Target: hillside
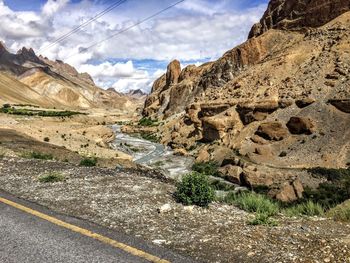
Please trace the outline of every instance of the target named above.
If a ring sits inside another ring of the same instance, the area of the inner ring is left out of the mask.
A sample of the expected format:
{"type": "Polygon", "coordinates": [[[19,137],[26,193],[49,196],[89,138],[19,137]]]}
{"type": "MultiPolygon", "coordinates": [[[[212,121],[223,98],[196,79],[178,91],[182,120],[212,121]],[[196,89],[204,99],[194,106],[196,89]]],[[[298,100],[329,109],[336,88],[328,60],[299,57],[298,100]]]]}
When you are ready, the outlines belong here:
{"type": "Polygon", "coordinates": [[[91,77],[86,73],[80,73],[73,67],[61,61],[52,61],[41,56],[37,56],[32,49],[23,48],[15,54],[10,53],[2,43],[0,43],[0,70],[1,78],[6,79],[6,85],[1,85],[1,94],[0,101],[3,103],[18,103],[33,104],[46,107],[48,106],[62,108],[85,109],[97,108],[108,109],[125,110],[127,106],[135,111],[141,102],[132,97],[104,90],[96,86],[91,77]]]}
{"type": "MultiPolygon", "coordinates": [[[[259,25],[254,25],[249,38],[245,43],[227,52],[219,60],[197,67],[193,65],[181,70],[179,61],[173,61],[168,67],[167,73],[155,82],[152,91],[145,104],[143,114],[149,117],[166,120],[166,124],[161,128],[162,143],[196,156],[198,161],[214,160],[222,164],[237,165],[236,157],[243,156],[247,163],[239,166],[245,169],[244,178],[228,167],[223,168],[229,175],[236,178],[236,182],[252,185],[272,185],[295,180],[299,175],[296,170],[289,173],[284,170],[322,166],[340,168],[350,164],[350,84],[350,14],[348,1],[276,1],[272,0],[259,25]]],[[[299,180],[310,182],[301,176],[299,180]]]]}

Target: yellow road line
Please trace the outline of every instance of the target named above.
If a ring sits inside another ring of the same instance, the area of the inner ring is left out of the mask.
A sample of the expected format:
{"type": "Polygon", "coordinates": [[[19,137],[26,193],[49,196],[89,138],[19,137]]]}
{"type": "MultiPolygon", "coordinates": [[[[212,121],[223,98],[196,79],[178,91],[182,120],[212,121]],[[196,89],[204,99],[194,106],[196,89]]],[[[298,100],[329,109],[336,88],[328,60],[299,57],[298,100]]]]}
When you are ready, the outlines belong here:
{"type": "Polygon", "coordinates": [[[158,263],[171,263],[168,261],[160,258],[156,256],[150,254],[143,251],[114,240],[99,234],[95,233],[83,228],[67,223],[58,219],[29,208],[9,200],[0,197],[0,202],[8,205],[25,212],[50,222],[59,226],[89,237],[124,251],[135,256],[145,259],[151,262],[158,263]]]}

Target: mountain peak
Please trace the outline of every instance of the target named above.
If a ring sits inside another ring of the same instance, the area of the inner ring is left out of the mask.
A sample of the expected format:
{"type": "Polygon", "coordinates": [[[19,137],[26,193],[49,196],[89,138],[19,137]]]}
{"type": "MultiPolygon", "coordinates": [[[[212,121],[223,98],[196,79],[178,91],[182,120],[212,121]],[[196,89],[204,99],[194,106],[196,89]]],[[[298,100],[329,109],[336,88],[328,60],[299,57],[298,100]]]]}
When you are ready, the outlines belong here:
{"type": "Polygon", "coordinates": [[[271,29],[299,30],[306,27],[319,27],[329,22],[340,15],[350,10],[350,2],[347,0],[316,0],[312,1],[308,0],[271,0],[265,13],[259,23],[255,24],[251,30],[248,38],[256,37],[271,29]]]}
{"type": "Polygon", "coordinates": [[[22,55],[20,54],[25,55],[36,56],[36,55],[33,49],[31,48],[27,49],[26,47],[22,47],[22,49],[18,50],[17,55],[22,55]]]}

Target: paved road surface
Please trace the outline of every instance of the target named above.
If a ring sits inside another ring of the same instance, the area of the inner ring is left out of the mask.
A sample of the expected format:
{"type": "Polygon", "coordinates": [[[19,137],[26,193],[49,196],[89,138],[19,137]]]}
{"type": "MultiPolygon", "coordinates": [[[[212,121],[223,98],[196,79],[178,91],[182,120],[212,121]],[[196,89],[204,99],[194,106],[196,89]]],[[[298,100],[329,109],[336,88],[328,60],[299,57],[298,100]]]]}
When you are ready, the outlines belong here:
{"type": "MultiPolygon", "coordinates": [[[[150,262],[142,258],[135,256],[94,239],[72,231],[17,209],[4,203],[0,202],[0,263],[49,263],[53,262],[76,263],[87,263],[98,262],[105,263],[114,262],[123,263],[130,262],[134,263],[145,262],[150,262]]],[[[6,198],[30,208],[50,216],[102,235],[136,248],[163,259],[164,258],[170,262],[193,262],[174,253],[129,236],[94,225],[78,219],[56,214],[43,208],[30,203],[19,200],[0,191],[0,198],[6,198]]]]}

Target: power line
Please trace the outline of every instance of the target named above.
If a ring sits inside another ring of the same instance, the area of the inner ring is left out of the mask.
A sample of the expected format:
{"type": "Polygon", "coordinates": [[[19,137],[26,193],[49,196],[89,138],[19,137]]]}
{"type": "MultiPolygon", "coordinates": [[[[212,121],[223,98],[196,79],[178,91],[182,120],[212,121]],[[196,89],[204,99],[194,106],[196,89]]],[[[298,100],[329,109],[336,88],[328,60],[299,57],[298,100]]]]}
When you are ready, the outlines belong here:
{"type": "Polygon", "coordinates": [[[176,6],[185,1],[186,0],[181,0],[163,9],[144,19],[122,30],[117,32],[116,33],[97,42],[85,48],[84,48],[77,53],[71,55],[65,58],[65,60],[66,60],[88,50],[93,47],[94,47],[119,35],[126,32],[135,27],[147,21],[152,19],[157,16],[163,13],[176,6]]]}
{"type": "Polygon", "coordinates": [[[54,42],[39,50],[39,52],[42,52],[53,47],[54,46],[68,38],[72,35],[93,22],[110,12],[114,9],[122,4],[128,0],[119,0],[104,10],[93,17],[87,21],[81,24],[77,27],[73,29],[69,32],[54,40],[54,42]]]}

